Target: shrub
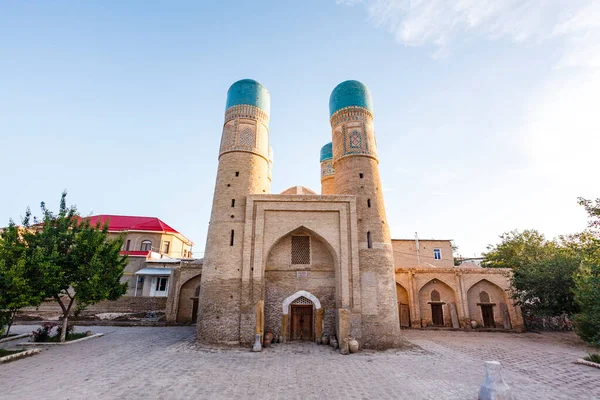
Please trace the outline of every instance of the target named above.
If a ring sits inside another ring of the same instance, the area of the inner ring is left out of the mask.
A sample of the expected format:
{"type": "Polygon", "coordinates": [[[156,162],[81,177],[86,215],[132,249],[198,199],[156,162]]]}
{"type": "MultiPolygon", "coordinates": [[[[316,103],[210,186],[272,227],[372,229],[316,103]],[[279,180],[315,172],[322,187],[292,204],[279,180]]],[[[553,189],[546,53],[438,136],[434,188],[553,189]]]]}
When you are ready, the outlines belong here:
{"type": "MultiPolygon", "coordinates": [[[[67,326],[66,336],[71,335],[74,331],[74,326],[75,325],[69,324],[67,326]]],[[[57,330],[55,335],[59,337],[60,338],[62,331],[62,325],[58,325],[60,326],[57,326],[57,330]]]]}
{"type": "Polygon", "coordinates": [[[600,354],[598,353],[592,353],[585,357],[584,356],[584,360],[600,364],[600,354]]]}
{"type": "Polygon", "coordinates": [[[51,323],[43,323],[42,326],[35,331],[32,331],[33,339],[34,342],[45,342],[49,340],[51,335],[50,336],[51,332],[56,325],[57,324],[51,323]]]}

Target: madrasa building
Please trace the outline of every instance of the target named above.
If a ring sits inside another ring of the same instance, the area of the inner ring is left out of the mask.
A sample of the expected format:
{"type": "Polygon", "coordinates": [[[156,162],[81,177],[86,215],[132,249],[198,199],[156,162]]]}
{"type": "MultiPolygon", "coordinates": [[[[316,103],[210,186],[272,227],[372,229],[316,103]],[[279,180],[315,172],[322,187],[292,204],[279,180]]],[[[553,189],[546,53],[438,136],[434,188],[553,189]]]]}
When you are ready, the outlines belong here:
{"type": "MultiPolygon", "coordinates": [[[[354,338],[365,348],[385,349],[400,346],[402,327],[424,327],[431,326],[467,328],[478,322],[481,326],[520,329],[522,320],[518,307],[513,306],[508,295],[510,270],[489,270],[473,266],[457,268],[447,262],[453,258],[449,240],[413,246],[412,241],[392,240],[387,219],[379,168],[371,96],[367,86],[357,81],[344,81],[334,88],[329,101],[331,141],[321,148],[321,195],[297,185],[279,194],[271,194],[272,150],[269,145],[270,94],[258,81],[246,79],[234,83],[228,91],[214,196],[197,300],[194,308],[198,340],[210,343],[249,344],[269,331],[285,340],[315,340],[324,334],[343,339],[354,338]]],[[[174,308],[187,299],[174,299],[174,308]]]]}

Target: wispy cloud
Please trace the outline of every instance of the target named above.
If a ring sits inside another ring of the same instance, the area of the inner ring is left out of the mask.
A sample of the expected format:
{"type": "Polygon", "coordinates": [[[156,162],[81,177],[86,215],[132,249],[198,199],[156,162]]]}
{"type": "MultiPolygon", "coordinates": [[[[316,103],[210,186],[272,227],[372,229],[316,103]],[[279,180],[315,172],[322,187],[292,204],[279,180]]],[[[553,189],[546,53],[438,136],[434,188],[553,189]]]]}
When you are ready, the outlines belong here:
{"type": "Polygon", "coordinates": [[[542,89],[524,101],[523,122],[519,132],[521,148],[529,158],[531,165],[530,172],[538,176],[562,180],[567,184],[576,183],[580,187],[587,181],[595,179],[597,153],[600,146],[600,113],[596,110],[600,101],[600,1],[596,0],[337,0],[337,4],[365,6],[370,22],[392,33],[398,42],[407,46],[429,46],[435,49],[432,54],[434,58],[451,55],[454,45],[466,38],[475,36],[490,41],[501,39],[512,41],[516,45],[534,45],[550,43],[557,54],[554,68],[542,89]]]}

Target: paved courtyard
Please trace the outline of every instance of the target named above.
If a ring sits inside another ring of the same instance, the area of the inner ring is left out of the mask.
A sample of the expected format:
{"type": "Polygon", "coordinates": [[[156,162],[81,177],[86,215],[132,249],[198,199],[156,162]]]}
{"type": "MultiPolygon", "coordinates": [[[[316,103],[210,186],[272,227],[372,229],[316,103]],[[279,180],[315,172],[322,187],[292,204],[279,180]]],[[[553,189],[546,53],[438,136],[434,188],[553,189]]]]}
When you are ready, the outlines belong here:
{"type": "MultiPolygon", "coordinates": [[[[98,399],[126,398],[164,399],[210,398],[219,399],[249,398],[264,399],[300,399],[315,398],[338,399],[475,399],[484,375],[483,360],[497,360],[503,363],[506,381],[513,387],[518,399],[600,399],[600,369],[574,364],[574,360],[586,354],[589,349],[582,345],[572,333],[522,334],[440,331],[403,331],[408,344],[407,349],[382,352],[365,351],[355,355],[341,356],[330,347],[306,343],[277,344],[261,353],[252,353],[245,349],[226,349],[204,348],[194,344],[194,327],[85,327],[96,332],[105,332],[104,337],[66,346],[45,347],[40,355],[0,365],[1,399],[98,399]]],[[[27,332],[35,328],[30,326],[16,326],[14,332],[27,332]]]]}

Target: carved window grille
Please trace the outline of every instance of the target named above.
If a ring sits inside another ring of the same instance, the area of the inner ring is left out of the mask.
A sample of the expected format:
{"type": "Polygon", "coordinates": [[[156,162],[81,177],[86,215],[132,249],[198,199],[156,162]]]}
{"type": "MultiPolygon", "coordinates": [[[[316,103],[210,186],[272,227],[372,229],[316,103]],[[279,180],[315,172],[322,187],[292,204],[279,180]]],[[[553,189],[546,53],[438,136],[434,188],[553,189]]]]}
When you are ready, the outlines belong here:
{"type": "Polygon", "coordinates": [[[300,296],[300,297],[294,300],[291,304],[294,305],[313,305],[312,301],[307,298],[303,296],[300,296]]]}
{"type": "Polygon", "coordinates": [[[481,291],[483,292],[480,292],[480,299],[481,303],[490,303],[490,298],[489,294],[485,291],[481,291]]]}
{"type": "Polygon", "coordinates": [[[440,294],[437,290],[433,290],[431,293],[431,301],[436,302],[440,302],[440,294]]]}
{"type": "Polygon", "coordinates": [[[292,264],[310,264],[310,236],[292,236],[292,240],[291,261],[292,264]]]}

